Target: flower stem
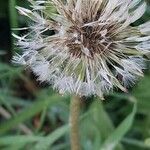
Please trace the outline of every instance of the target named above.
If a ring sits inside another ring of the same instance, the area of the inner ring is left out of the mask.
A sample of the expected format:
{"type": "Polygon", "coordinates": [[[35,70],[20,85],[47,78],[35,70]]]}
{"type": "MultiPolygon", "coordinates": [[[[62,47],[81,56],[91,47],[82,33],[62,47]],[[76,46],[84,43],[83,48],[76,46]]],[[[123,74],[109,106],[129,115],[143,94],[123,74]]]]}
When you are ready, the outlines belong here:
{"type": "Polygon", "coordinates": [[[71,146],[71,150],[80,150],[80,144],[79,140],[80,142],[79,135],[79,121],[80,109],[80,105],[81,101],[80,97],[76,96],[73,96],[72,101],[71,99],[70,110],[70,121],[69,119],[70,123],[70,136],[71,146]]]}

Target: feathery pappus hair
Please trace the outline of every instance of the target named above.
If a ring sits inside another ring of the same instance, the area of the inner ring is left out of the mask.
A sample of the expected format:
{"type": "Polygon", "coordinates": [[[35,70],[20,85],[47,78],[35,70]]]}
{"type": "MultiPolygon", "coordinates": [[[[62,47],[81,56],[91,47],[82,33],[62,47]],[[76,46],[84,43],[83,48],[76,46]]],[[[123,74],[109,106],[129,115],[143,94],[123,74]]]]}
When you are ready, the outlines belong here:
{"type": "Polygon", "coordinates": [[[17,54],[13,60],[17,63],[22,64],[30,68],[38,77],[41,82],[45,81],[53,85],[53,87],[63,93],[75,94],[81,96],[97,95],[102,98],[104,94],[115,88],[118,88],[125,92],[128,86],[134,84],[137,79],[141,76],[143,76],[143,69],[145,68],[145,64],[143,56],[150,52],[150,21],[136,27],[130,26],[143,15],[146,9],[146,3],[141,0],[63,0],[41,0],[35,1],[29,0],[31,4],[31,10],[21,7],[17,7],[20,13],[30,18],[34,23],[28,27],[30,31],[28,34],[21,36],[14,35],[18,40],[17,44],[23,50],[21,55],[17,54]],[[54,34],[48,34],[49,32],[54,34]]]}

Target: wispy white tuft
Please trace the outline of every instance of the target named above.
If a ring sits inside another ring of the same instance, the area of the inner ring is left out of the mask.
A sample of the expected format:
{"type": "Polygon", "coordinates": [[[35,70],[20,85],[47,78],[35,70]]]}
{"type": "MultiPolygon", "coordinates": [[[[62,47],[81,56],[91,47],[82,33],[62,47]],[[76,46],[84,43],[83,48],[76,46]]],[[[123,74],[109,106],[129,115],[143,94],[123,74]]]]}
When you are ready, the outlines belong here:
{"type": "Polygon", "coordinates": [[[30,0],[31,5],[31,9],[29,9],[18,7],[17,8],[21,14],[30,18],[34,22],[29,27],[23,29],[30,29],[29,33],[21,37],[17,35],[14,35],[18,41],[17,45],[23,50],[22,55],[15,55],[13,61],[20,64],[25,65],[33,70],[34,73],[38,76],[38,80],[42,81],[46,81],[53,85],[54,88],[59,90],[60,93],[76,94],[82,96],[98,95],[99,97],[103,98],[103,94],[107,93],[115,87],[119,88],[123,91],[128,91],[125,89],[135,83],[138,78],[143,76],[143,69],[145,69],[145,60],[143,59],[143,55],[150,54],[150,21],[136,27],[132,27],[131,24],[140,18],[144,14],[146,7],[146,3],[141,0],[72,0],[66,0],[68,1],[56,0],[47,1],[41,0],[36,1],[30,0]],[[50,11],[53,6],[53,12],[50,11]]]}

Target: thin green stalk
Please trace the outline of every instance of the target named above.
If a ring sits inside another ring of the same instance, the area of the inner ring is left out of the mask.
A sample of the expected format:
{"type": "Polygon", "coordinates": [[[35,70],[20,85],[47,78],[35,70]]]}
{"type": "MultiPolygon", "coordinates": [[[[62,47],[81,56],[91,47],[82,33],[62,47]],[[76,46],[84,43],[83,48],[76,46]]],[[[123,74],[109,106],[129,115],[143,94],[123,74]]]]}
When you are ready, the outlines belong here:
{"type": "MultiPolygon", "coordinates": [[[[18,18],[17,11],[15,7],[16,7],[16,0],[9,0],[9,19],[11,31],[12,31],[13,27],[14,28],[18,28],[18,18]]],[[[14,46],[14,39],[11,35],[11,50],[13,54],[14,46]]],[[[18,31],[16,30],[13,31],[15,34],[18,34],[18,31]]]]}
{"type": "Polygon", "coordinates": [[[70,123],[70,138],[71,146],[71,150],[80,150],[80,140],[79,136],[80,138],[79,133],[79,123],[80,109],[80,105],[81,101],[80,97],[76,96],[74,96],[71,101],[70,108],[70,121],[69,119],[70,123]]]}

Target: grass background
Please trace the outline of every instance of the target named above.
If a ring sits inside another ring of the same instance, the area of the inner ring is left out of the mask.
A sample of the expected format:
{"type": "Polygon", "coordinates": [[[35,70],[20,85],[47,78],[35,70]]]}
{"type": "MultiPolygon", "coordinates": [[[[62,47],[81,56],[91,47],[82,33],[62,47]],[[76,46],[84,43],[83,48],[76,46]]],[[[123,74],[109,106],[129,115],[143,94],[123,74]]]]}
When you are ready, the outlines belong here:
{"type": "MultiPolygon", "coordinates": [[[[19,27],[23,27],[27,25],[28,21],[17,13],[15,7],[16,5],[28,7],[28,2],[24,0],[0,0],[0,150],[70,150],[69,133],[69,127],[68,123],[70,98],[69,96],[61,96],[45,83],[40,83],[36,81],[36,77],[28,70],[24,71],[22,67],[16,67],[11,64],[11,58],[15,52],[19,51],[14,45],[14,40],[11,35],[11,28],[19,27]]],[[[150,149],[150,63],[147,61],[147,69],[145,72],[145,77],[138,82],[133,88],[129,89],[129,92],[125,94],[120,92],[119,91],[106,96],[107,101],[102,101],[94,97],[91,97],[82,101],[82,106],[80,128],[80,133],[82,148],[82,150],[111,150],[112,146],[116,150],[146,150],[150,149]]],[[[148,8],[143,17],[133,25],[136,25],[150,20],[150,8],[148,4],[148,8]]],[[[146,1],[150,4],[150,0],[146,1]]]]}

